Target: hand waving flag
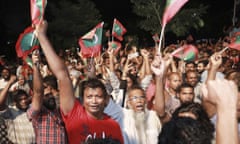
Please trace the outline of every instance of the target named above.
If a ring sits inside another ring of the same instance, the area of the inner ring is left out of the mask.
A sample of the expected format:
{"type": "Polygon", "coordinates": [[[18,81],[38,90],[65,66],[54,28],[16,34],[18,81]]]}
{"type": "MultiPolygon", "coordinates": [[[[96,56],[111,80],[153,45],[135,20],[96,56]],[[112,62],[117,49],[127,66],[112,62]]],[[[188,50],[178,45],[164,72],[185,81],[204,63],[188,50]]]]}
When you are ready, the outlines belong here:
{"type": "Polygon", "coordinates": [[[159,49],[159,53],[161,50],[161,45],[164,32],[165,27],[166,25],[174,16],[180,9],[188,0],[167,0],[166,3],[166,5],[164,13],[162,19],[162,28],[160,36],[159,49]]]}

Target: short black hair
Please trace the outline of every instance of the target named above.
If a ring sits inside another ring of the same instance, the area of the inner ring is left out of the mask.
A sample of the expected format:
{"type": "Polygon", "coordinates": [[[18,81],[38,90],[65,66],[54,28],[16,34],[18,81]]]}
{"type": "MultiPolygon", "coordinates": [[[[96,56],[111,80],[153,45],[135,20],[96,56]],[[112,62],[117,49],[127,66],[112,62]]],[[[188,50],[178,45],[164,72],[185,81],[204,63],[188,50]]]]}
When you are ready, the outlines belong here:
{"type": "Polygon", "coordinates": [[[58,85],[57,78],[56,77],[52,75],[47,75],[49,76],[45,76],[43,79],[43,83],[45,83],[49,86],[56,90],[58,90],[58,85]]]}
{"type": "Polygon", "coordinates": [[[98,88],[102,89],[103,95],[105,98],[109,95],[108,94],[105,86],[102,82],[102,81],[96,78],[89,78],[88,80],[84,81],[83,81],[81,85],[82,85],[82,89],[81,94],[83,97],[85,89],[88,88],[98,88]]]}
{"type": "Polygon", "coordinates": [[[204,109],[200,104],[196,103],[185,103],[187,104],[182,104],[173,114],[173,116],[171,120],[164,125],[160,134],[159,133],[158,142],[160,144],[211,144],[212,138],[213,140],[214,127],[207,115],[206,111],[204,109]],[[183,112],[189,112],[195,115],[197,119],[194,119],[190,117],[180,117],[178,114],[183,112]]]}
{"type": "Polygon", "coordinates": [[[17,90],[13,92],[12,91],[12,96],[14,101],[17,102],[19,97],[23,95],[27,95],[25,96],[29,97],[29,95],[25,90],[19,89],[17,90]]]}
{"type": "Polygon", "coordinates": [[[194,87],[191,85],[187,83],[183,83],[177,88],[176,92],[179,93],[180,93],[183,88],[192,88],[194,91],[194,87]]]}

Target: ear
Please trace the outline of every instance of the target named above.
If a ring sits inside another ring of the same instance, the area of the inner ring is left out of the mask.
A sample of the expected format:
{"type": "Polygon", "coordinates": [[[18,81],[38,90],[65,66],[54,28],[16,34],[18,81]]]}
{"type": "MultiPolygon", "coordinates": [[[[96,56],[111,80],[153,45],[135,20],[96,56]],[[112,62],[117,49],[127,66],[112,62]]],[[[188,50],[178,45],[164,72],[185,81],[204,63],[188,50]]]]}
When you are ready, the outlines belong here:
{"type": "Polygon", "coordinates": [[[128,108],[131,108],[132,106],[130,101],[128,100],[127,99],[127,103],[126,103],[128,108]]]}

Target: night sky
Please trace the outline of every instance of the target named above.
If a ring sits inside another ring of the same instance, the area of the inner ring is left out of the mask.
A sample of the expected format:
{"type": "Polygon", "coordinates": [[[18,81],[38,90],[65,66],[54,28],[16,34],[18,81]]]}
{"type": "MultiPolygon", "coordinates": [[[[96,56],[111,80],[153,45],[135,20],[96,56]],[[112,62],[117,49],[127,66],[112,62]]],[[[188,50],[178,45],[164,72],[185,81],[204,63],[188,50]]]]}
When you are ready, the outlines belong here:
{"type": "MultiPolygon", "coordinates": [[[[15,41],[18,36],[26,27],[30,25],[30,17],[29,0],[0,0],[0,34],[1,32],[0,41],[1,47],[7,44],[8,45],[15,46],[15,41]]],[[[203,3],[210,5],[207,16],[205,17],[207,30],[203,31],[202,35],[206,34],[206,37],[212,37],[215,31],[218,31],[220,26],[222,27],[225,24],[230,25],[231,23],[233,4],[233,0],[197,0],[203,3]],[[213,31],[211,34],[210,30],[213,31]]],[[[100,12],[104,21],[111,22],[114,18],[114,17],[118,18],[125,26],[127,26],[127,22],[136,16],[131,12],[131,6],[130,0],[118,0],[120,1],[112,0],[93,0],[100,12]]],[[[2,55],[4,51],[0,50],[0,55],[2,55]]],[[[125,28],[129,30],[128,27],[125,28]]]]}

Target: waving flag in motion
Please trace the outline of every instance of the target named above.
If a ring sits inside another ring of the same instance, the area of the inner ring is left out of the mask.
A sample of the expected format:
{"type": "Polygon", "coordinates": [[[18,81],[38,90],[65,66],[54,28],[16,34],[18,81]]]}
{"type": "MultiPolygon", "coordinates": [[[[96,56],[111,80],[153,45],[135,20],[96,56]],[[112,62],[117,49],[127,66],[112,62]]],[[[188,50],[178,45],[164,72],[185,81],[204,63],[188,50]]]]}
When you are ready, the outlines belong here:
{"type": "Polygon", "coordinates": [[[164,27],[174,16],[181,8],[188,0],[167,0],[166,5],[166,7],[163,15],[162,22],[162,26],[164,27]]]}
{"type": "Polygon", "coordinates": [[[122,37],[127,31],[125,27],[115,18],[114,21],[112,31],[112,36],[113,36],[119,40],[122,41],[123,39],[123,37],[122,37]]]}
{"type": "Polygon", "coordinates": [[[180,9],[188,0],[167,0],[166,3],[165,11],[164,11],[162,19],[162,28],[160,36],[159,45],[159,52],[161,52],[161,47],[162,39],[164,34],[164,30],[166,25],[174,16],[180,9]]]}
{"type": "Polygon", "coordinates": [[[47,4],[47,0],[30,0],[31,8],[31,14],[32,24],[39,24],[40,21],[43,20],[45,9],[47,4]]]}
{"type": "Polygon", "coordinates": [[[34,50],[39,48],[39,43],[37,39],[35,39],[34,45],[31,45],[32,36],[35,34],[33,34],[34,28],[33,29],[30,25],[30,27],[26,28],[23,33],[20,34],[15,47],[18,58],[19,57],[25,58],[27,56],[33,51],[34,51],[34,50]]]}
{"type": "Polygon", "coordinates": [[[89,32],[83,36],[79,39],[79,44],[81,48],[81,52],[84,58],[85,57],[91,57],[99,55],[101,51],[102,43],[101,45],[102,39],[103,26],[104,22],[99,23],[95,28],[94,28],[89,32]]]}
{"type": "Polygon", "coordinates": [[[231,43],[227,46],[230,48],[237,49],[235,50],[240,50],[240,32],[236,32],[238,33],[235,33],[233,39],[232,37],[231,43]]]}
{"type": "Polygon", "coordinates": [[[195,61],[198,57],[198,50],[194,45],[188,44],[189,45],[184,45],[181,47],[172,52],[172,55],[180,59],[182,59],[186,61],[195,61]]]}

